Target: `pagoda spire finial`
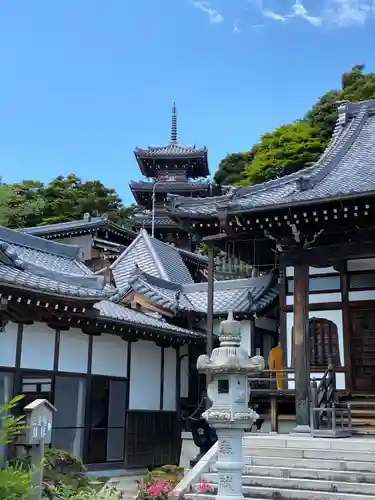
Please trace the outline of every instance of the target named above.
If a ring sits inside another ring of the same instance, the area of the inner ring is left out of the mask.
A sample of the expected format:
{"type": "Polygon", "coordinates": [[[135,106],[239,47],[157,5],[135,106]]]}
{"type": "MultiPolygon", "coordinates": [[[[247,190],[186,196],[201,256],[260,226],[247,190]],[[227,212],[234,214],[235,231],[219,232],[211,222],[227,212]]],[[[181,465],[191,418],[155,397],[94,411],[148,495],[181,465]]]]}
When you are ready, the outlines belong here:
{"type": "Polygon", "coordinates": [[[176,144],[177,142],[177,111],[176,104],[174,101],[172,109],[172,115],[171,134],[171,141],[170,139],[171,144],[176,144]]]}

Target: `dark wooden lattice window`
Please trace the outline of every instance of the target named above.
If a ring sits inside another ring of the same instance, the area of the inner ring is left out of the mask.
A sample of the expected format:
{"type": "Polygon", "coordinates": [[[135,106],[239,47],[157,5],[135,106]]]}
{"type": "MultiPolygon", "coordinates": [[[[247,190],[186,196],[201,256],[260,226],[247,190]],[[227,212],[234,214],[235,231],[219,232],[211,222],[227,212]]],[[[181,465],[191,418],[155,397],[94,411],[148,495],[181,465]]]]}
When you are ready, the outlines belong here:
{"type": "MultiPolygon", "coordinates": [[[[319,367],[326,369],[331,359],[336,368],[341,366],[339,349],[338,328],[334,322],[324,318],[310,318],[309,323],[310,349],[310,367],[319,367]]],[[[292,329],[292,339],[293,345],[292,365],[293,367],[294,355],[294,338],[293,327],[292,329]]]]}

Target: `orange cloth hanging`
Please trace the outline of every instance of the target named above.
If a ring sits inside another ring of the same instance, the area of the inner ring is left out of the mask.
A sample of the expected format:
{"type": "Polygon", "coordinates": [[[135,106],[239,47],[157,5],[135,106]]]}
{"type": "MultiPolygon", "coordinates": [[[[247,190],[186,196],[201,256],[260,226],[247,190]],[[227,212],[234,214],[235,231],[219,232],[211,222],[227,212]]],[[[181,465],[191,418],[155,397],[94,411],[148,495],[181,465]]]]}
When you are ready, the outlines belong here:
{"type": "Polygon", "coordinates": [[[269,353],[268,360],[269,371],[270,369],[271,373],[274,369],[275,373],[270,375],[276,378],[276,385],[277,389],[282,389],[284,382],[284,373],[280,370],[283,370],[283,354],[281,346],[274,347],[269,353]]]}

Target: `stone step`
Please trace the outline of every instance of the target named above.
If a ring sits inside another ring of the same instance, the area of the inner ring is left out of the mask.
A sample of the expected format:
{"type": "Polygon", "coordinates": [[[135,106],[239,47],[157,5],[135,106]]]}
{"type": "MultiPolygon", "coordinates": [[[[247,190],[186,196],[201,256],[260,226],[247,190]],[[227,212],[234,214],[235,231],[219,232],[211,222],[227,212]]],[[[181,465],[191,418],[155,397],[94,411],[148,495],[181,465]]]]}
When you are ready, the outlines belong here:
{"type": "Polygon", "coordinates": [[[361,451],[332,450],[306,449],[279,448],[275,448],[271,451],[269,447],[244,447],[244,455],[253,457],[260,456],[294,458],[299,460],[306,459],[310,459],[323,460],[321,459],[344,461],[371,462],[375,462],[375,452],[361,451]]]}
{"type": "Polygon", "coordinates": [[[278,448],[306,449],[333,450],[344,450],[366,452],[375,451],[375,439],[371,438],[366,439],[361,437],[341,438],[313,438],[309,436],[303,437],[281,434],[270,435],[254,434],[253,435],[247,434],[243,439],[243,444],[244,448],[260,447],[264,448],[268,447],[273,449],[278,448]]]}
{"type": "Polygon", "coordinates": [[[345,471],[369,473],[375,473],[375,462],[349,461],[332,460],[322,459],[323,456],[318,459],[303,459],[296,462],[295,458],[276,457],[268,456],[245,456],[244,461],[246,465],[253,466],[267,467],[268,466],[277,467],[294,468],[297,464],[299,469],[311,469],[337,471],[345,471]]]}
{"type": "MultiPolygon", "coordinates": [[[[246,465],[244,468],[244,475],[249,476],[261,476],[279,478],[310,479],[313,480],[322,480],[338,482],[371,483],[375,483],[375,473],[358,471],[349,471],[325,469],[320,469],[296,468],[292,467],[246,465]]],[[[204,474],[205,478],[209,476],[208,474],[204,474]]]]}
{"type": "MultiPolygon", "coordinates": [[[[245,475],[242,480],[243,482],[243,486],[250,489],[254,487],[265,488],[273,488],[281,491],[285,489],[288,490],[319,491],[348,494],[349,493],[355,494],[372,495],[375,490],[375,484],[367,483],[345,482],[335,482],[323,480],[300,479],[281,477],[257,476],[251,476],[245,475]]],[[[206,474],[205,479],[215,488],[217,488],[217,474],[206,474]]]]}
{"type": "MultiPolygon", "coordinates": [[[[346,493],[340,493],[330,492],[328,496],[326,491],[293,490],[280,490],[276,488],[260,487],[251,487],[245,486],[243,489],[244,496],[253,500],[262,500],[266,499],[275,500],[369,500],[375,496],[372,492],[370,495],[346,493]]],[[[185,494],[184,497],[187,500],[215,500],[213,494],[211,493],[193,493],[185,494]]]]}

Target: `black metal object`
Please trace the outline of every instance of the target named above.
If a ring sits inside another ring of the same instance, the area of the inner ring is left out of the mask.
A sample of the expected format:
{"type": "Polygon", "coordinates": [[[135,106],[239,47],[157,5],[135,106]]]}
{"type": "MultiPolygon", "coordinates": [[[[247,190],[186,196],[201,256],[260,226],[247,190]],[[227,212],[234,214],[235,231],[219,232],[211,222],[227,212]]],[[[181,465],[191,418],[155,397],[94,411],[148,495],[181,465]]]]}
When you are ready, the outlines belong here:
{"type": "Polygon", "coordinates": [[[201,419],[194,421],[191,427],[192,434],[194,443],[200,450],[198,454],[195,458],[190,461],[190,466],[194,467],[198,461],[202,458],[217,441],[217,434],[214,428],[210,427],[205,419],[201,418],[201,419]]]}

